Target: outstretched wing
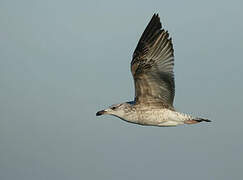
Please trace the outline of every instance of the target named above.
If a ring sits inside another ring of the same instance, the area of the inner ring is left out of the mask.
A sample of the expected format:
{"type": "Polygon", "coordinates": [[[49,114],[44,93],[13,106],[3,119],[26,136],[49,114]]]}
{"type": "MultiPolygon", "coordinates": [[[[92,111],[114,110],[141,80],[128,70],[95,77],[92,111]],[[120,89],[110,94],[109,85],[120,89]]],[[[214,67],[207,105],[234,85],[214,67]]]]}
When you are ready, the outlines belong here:
{"type": "Polygon", "coordinates": [[[169,108],[173,108],[173,101],[175,92],[174,75],[173,71],[174,63],[173,47],[171,38],[169,39],[169,33],[162,28],[158,14],[154,14],[142,35],[134,52],[133,57],[131,64],[131,71],[134,79],[135,87],[135,99],[136,103],[160,103],[169,108]]]}

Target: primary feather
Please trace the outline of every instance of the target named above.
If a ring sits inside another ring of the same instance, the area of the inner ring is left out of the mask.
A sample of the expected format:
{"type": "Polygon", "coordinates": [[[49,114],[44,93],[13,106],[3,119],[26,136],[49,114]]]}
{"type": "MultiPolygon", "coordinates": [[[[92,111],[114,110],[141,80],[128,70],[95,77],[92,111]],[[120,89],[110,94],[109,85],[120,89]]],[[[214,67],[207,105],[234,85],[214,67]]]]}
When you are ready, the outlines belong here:
{"type": "Polygon", "coordinates": [[[175,91],[174,75],[173,70],[174,64],[174,60],[173,47],[171,37],[169,40],[169,36],[168,32],[163,29],[158,15],[154,14],[151,20],[142,35],[134,52],[133,57],[131,64],[131,69],[134,80],[135,86],[135,99],[136,103],[154,103],[161,104],[166,107],[173,109],[173,103],[175,91]]]}

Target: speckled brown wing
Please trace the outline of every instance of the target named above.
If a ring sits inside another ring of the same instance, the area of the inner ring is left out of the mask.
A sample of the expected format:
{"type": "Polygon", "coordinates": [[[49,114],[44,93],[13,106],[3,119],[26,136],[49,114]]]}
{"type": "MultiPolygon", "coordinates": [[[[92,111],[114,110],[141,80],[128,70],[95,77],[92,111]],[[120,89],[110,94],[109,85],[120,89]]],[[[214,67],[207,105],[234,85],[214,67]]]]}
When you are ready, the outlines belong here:
{"type": "Polygon", "coordinates": [[[175,93],[174,73],[173,72],[174,62],[173,47],[171,37],[169,40],[169,35],[167,31],[163,31],[158,14],[154,14],[142,35],[134,52],[133,57],[131,64],[131,71],[134,79],[135,87],[135,99],[136,103],[156,103],[164,105],[165,107],[173,109],[173,101],[175,93]]]}

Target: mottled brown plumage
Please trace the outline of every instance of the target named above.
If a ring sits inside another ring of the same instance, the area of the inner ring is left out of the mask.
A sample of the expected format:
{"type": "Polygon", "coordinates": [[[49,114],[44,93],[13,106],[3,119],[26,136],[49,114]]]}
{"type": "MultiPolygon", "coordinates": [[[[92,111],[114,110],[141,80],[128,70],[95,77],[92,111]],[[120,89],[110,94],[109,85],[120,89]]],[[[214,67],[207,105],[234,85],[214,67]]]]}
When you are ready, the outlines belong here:
{"type": "Polygon", "coordinates": [[[114,105],[107,109],[97,112],[96,115],[110,114],[120,118],[125,121],[142,125],[161,126],[175,126],[183,124],[195,124],[203,121],[210,122],[209,120],[200,118],[195,118],[189,115],[174,111],[173,103],[175,92],[175,88],[173,68],[174,66],[174,52],[171,38],[169,38],[169,33],[162,28],[158,14],[154,14],[142,35],[134,52],[131,64],[131,71],[133,76],[135,87],[135,97],[133,101],[114,105]]]}
{"type": "Polygon", "coordinates": [[[133,57],[131,64],[131,71],[134,79],[135,87],[135,103],[155,103],[168,108],[173,109],[173,103],[175,91],[174,76],[173,72],[174,60],[173,47],[171,38],[169,39],[169,33],[162,28],[158,14],[154,14],[142,35],[134,52],[133,57]]]}

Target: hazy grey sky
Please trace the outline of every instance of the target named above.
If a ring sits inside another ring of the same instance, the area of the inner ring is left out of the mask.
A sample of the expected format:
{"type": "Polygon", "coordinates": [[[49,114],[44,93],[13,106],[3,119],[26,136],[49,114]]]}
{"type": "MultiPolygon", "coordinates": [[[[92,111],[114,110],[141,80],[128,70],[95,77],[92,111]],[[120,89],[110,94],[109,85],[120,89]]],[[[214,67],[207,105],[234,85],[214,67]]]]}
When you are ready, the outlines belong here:
{"type": "Polygon", "coordinates": [[[111,1],[44,0],[40,1],[28,0],[0,0],[0,172],[0,180],[65,180],[88,179],[111,180],[138,179],[142,180],[155,179],[179,179],[183,180],[194,179],[200,180],[211,179],[227,180],[232,179],[242,179],[243,163],[243,121],[242,117],[243,65],[243,0],[224,1],[220,0],[152,1],[111,1]],[[145,127],[126,123],[117,118],[109,116],[95,117],[96,111],[116,103],[132,100],[134,93],[132,77],[129,69],[132,53],[143,30],[155,12],[159,12],[164,28],[168,30],[173,38],[175,53],[175,65],[176,87],[175,107],[180,111],[211,119],[212,123],[203,123],[191,126],[183,126],[172,128],[145,127]]]}

